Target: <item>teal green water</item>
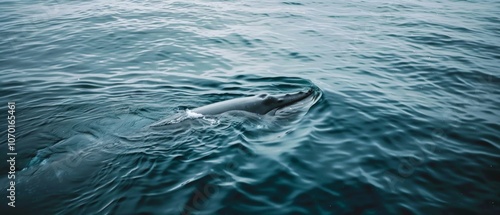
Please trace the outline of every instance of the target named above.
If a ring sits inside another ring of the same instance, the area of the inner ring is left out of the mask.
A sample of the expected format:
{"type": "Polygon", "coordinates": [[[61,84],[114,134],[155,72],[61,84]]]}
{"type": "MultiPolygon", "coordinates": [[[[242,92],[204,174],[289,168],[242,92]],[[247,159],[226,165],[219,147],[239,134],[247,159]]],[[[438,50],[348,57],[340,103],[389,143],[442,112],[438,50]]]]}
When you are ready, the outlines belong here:
{"type": "Polygon", "coordinates": [[[423,214],[500,214],[500,144],[500,73],[500,2],[491,0],[479,1],[432,0],[412,1],[257,1],[102,1],[17,1],[5,0],[0,3],[0,119],[1,127],[0,160],[7,159],[7,101],[16,102],[16,208],[7,207],[7,162],[1,162],[2,214],[423,214]],[[265,117],[246,113],[234,113],[198,118],[189,117],[189,109],[224,100],[264,93],[276,94],[297,92],[309,88],[315,89],[315,96],[286,114],[265,117]],[[173,116],[187,117],[183,122],[172,121],[173,116]],[[168,122],[166,126],[149,126],[168,122]]]}

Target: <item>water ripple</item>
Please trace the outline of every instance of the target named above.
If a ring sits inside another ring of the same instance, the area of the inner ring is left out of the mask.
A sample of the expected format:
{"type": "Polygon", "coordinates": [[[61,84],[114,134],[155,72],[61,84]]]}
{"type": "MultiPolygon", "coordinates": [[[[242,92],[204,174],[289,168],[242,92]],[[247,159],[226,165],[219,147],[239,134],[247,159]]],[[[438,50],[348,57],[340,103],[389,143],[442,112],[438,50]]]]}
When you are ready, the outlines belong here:
{"type": "MultiPolygon", "coordinates": [[[[354,0],[349,2],[297,1],[235,2],[231,1],[123,1],[113,2],[95,0],[80,2],[69,1],[23,2],[7,0],[0,2],[0,28],[3,38],[0,42],[0,101],[16,101],[17,168],[16,211],[3,205],[1,210],[11,214],[128,214],[132,213],[163,214],[433,214],[447,213],[498,214],[498,174],[500,77],[498,71],[500,55],[498,1],[414,1],[390,2],[354,0]],[[201,118],[186,118],[188,110],[218,101],[264,93],[277,94],[294,92],[314,88],[315,96],[273,117],[240,113],[201,118]]],[[[0,184],[8,185],[5,171],[0,184]]],[[[2,162],[0,169],[8,169],[8,163],[2,162]]],[[[7,138],[5,129],[0,136],[7,138]]],[[[0,148],[8,148],[3,141],[0,148]]]]}

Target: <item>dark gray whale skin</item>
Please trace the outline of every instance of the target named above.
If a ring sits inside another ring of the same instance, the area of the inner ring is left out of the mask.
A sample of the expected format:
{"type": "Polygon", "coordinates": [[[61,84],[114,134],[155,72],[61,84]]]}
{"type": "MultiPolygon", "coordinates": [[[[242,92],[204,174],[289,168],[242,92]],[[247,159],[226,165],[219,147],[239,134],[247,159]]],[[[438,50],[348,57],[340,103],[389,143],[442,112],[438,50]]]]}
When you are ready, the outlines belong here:
{"type": "Polygon", "coordinates": [[[258,114],[263,115],[274,112],[279,109],[286,107],[302,100],[312,95],[313,93],[313,89],[309,89],[308,91],[289,94],[275,95],[261,94],[249,97],[239,98],[223,101],[219,102],[196,108],[190,111],[204,115],[215,115],[230,111],[244,111],[258,114]]]}

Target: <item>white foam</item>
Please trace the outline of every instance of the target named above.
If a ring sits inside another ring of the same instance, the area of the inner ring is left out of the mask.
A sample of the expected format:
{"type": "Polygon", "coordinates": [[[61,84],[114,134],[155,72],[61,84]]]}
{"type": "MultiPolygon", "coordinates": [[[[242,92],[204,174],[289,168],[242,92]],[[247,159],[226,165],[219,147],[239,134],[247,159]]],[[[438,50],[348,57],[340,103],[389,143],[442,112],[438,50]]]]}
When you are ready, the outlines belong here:
{"type": "Polygon", "coordinates": [[[194,112],[188,109],[187,108],[186,113],[189,119],[190,118],[198,118],[203,117],[203,115],[199,113],[194,112]]]}
{"type": "Polygon", "coordinates": [[[200,118],[204,120],[209,122],[211,126],[212,125],[216,125],[220,124],[220,120],[216,118],[208,117],[207,117],[202,114],[194,112],[188,109],[186,110],[187,118],[200,118]]]}

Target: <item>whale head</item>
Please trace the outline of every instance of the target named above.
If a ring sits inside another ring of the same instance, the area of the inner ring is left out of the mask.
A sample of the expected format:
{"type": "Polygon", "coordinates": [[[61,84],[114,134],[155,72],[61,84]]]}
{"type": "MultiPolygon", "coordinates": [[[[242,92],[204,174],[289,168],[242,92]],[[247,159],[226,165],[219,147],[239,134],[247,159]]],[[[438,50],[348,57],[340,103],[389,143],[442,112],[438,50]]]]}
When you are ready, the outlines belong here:
{"type": "Polygon", "coordinates": [[[303,91],[296,93],[290,94],[274,95],[264,94],[260,94],[255,97],[258,97],[261,101],[259,107],[254,109],[253,113],[254,112],[261,114],[266,114],[271,112],[275,112],[276,110],[284,108],[300,101],[312,95],[313,93],[313,89],[309,89],[308,91],[303,91]]]}

